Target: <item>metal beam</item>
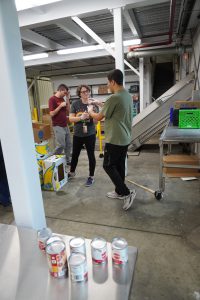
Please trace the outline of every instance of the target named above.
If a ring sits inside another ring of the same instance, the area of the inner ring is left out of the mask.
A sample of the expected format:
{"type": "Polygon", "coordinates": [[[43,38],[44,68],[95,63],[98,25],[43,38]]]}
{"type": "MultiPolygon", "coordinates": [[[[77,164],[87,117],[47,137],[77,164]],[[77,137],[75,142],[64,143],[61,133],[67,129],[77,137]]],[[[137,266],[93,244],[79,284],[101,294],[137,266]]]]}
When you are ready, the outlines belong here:
{"type": "Polygon", "coordinates": [[[27,29],[22,29],[20,30],[21,34],[21,37],[22,39],[39,46],[48,50],[54,50],[66,48],[64,46],[53,41],[47,38],[40,35],[41,34],[36,33],[31,30],[27,29]]]}
{"type": "Polygon", "coordinates": [[[140,33],[141,36],[141,32],[139,32],[139,35],[138,32],[136,30],[135,26],[133,22],[132,18],[130,14],[132,12],[130,12],[126,9],[124,9],[123,12],[123,14],[129,27],[130,28],[132,33],[134,37],[137,37],[138,35],[138,38],[140,33]]]}
{"type": "MultiPolygon", "coordinates": [[[[133,25],[134,29],[135,27],[135,31],[136,31],[139,38],[142,39],[142,34],[136,19],[133,9],[132,9],[128,11],[126,10],[124,10],[125,14],[125,18],[127,16],[128,19],[130,19],[130,21],[133,25]]],[[[128,23],[129,27],[131,26],[128,23]]]]}
{"type": "Polygon", "coordinates": [[[65,31],[77,39],[85,44],[88,44],[92,42],[92,39],[87,35],[85,31],[84,31],[71,20],[72,19],[66,18],[68,19],[58,21],[56,22],[57,26],[58,26],[65,31]]]}
{"type": "MultiPolygon", "coordinates": [[[[115,58],[115,53],[113,49],[107,44],[93,31],[79,18],[76,16],[71,18],[82,28],[100,45],[104,47],[104,48],[109,54],[115,58]]],[[[129,63],[124,59],[124,63],[130,68],[132,69],[134,73],[136,73],[139,77],[139,72],[129,63]]]]}
{"type": "Polygon", "coordinates": [[[115,49],[115,67],[116,69],[120,69],[124,75],[124,59],[123,40],[123,33],[122,14],[122,9],[120,8],[115,8],[114,10],[113,8],[113,13],[114,31],[115,49]]]}
{"type": "Polygon", "coordinates": [[[47,64],[48,64],[71,61],[83,59],[90,59],[96,57],[100,57],[108,55],[108,53],[106,50],[102,49],[103,50],[91,51],[89,52],[75,53],[63,55],[59,55],[56,53],[49,53],[49,56],[46,58],[32,60],[24,61],[24,63],[25,67],[32,66],[47,64]]]}
{"type": "MultiPolygon", "coordinates": [[[[62,62],[72,61],[79,60],[79,61],[87,59],[102,57],[108,56],[108,52],[104,49],[99,50],[77,53],[68,54],[64,55],[59,55],[55,52],[49,53],[49,56],[46,58],[30,60],[24,61],[25,68],[26,67],[40,65],[57,63],[62,62]]],[[[124,53],[128,53],[128,46],[124,47],[124,53]]]]}
{"type": "Polygon", "coordinates": [[[54,4],[44,5],[42,9],[46,12],[43,14],[39,14],[35,11],[30,9],[23,10],[18,12],[18,16],[19,22],[20,27],[32,27],[37,24],[44,24],[50,21],[60,20],[69,17],[84,14],[93,13],[99,11],[105,11],[105,7],[109,10],[120,7],[124,7],[131,8],[163,3],[168,2],[167,0],[108,0],[110,1],[104,0],[99,1],[89,0],[84,1],[80,0],[69,1],[71,0],[66,0],[64,1],[57,2],[54,4]]]}

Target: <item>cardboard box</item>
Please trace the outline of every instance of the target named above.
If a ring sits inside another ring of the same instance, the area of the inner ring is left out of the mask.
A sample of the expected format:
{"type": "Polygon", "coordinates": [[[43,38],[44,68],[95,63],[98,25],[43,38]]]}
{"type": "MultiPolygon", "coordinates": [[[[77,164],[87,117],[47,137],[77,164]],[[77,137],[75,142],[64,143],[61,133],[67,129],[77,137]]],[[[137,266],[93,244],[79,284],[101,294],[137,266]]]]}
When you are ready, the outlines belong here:
{"type": "Polygon", "coordinates": [[[181,100],[177,100],[179,101],[175,101],[174,108],[177,109],[186,108],[184,109],[191,108],[200,108],[200,101],[191,101],[181,100]]]}
{"type": "Polygon", "coordinates": [[[49,124],[45,124],[40,122],[33,122],[32,124],[34,136],[34,139],[36,143],[40,143],[42,141],[47,140],[51,138],[51,133],[50,126],[49,124]]]}
{"type": "Polygon", "coordinates": [[[49,108],[41,108],[42,115],[49,114],[49,108]]]}
{"type": "Polygon", "coordinates": [[[98,87],[98,94],[107,94],[108,93],[108,89],[107,85],[102,85],[98,87]]]}
{"type": "Polygon", "coordinates": [[[49,157],[43,161],[43,181],[44,179],[43,189],[51,191],[57,191],[61,189],[67,182],[68,180],[68,176],[66,170],[66,161],[65,156],[61,155],[54,155],[49,157]]]}
{"type": "Polygon", "coordinates": [[[42,116],[42,123],[52,125],[52,120],[50,115],[49,114],[45,114],[43,115],[42,116]]]}
{"type": "Polygon", "coordinates": [[[37,159],[38,169],[39,176],[40,180],[41,187],[43,187],[44,182],[43,175],[43,161],[45,160],[41,159],[37,159]]]}
{"type": "Polygon", "coordinates": [[[45,159],[50,156],[50,152],[49,141],[47,140],[48,141],[44,141],[40,143],[35,143],[35,145],[36,155],[37,159],[45,159]]]}
{"type": "MultiPolygon", "coordinates": [[[[200,160],[198,156],[196,155],[189,155],[175,154],[171,154],[173,155],[168,155],[163,157],[163,162],[167,164],[172,164],[191,165],[195,165],[200,167],[200,160]]],[[[164,169],[163,167],[163,172],[169,177],[192,177],[190,176],[200,177],[200,169],[184,168],[171,168],[165,167],[164,169]]]]}

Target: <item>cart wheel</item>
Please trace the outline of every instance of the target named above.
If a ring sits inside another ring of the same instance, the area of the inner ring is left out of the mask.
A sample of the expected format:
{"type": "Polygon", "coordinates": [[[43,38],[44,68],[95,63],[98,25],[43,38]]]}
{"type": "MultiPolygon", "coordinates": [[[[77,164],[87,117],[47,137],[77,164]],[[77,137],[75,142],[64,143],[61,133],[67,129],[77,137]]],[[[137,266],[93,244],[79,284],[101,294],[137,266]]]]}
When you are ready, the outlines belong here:
{"type": "Polygon", "coordinates": [[[163,193],[160,191],[155,191],[154,195],[156,196],[154,197],[158,200],[161,200],[163,197],[163,193]]]}
{"type": "Polygon", "coordinates": [[[104,157],[103,153],[100,153],[99,158],[103,158],[104,157]]]}

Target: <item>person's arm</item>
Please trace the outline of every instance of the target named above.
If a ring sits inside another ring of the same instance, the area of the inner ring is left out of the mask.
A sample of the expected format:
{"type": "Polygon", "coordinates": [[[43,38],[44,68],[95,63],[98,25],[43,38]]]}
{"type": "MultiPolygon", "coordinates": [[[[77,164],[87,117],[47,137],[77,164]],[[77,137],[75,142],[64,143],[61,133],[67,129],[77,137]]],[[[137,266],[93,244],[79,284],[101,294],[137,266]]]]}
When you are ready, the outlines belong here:
{"type": "Polygon", "coordinates": [[[105,104],[103,102],[93,99],[95,98],[90,98],[88,102],[90,106],[90,104],[93,104],[101,107],[105,104]]]}
{"type": "Polygon", "coordinates": [[[69,121],[74,123],[79,122],[83,120],[85,120],[89,118],[89,114],[86,112],[84,113],[80,116],[76,116],[75,113],[70,113],[69,117],[69,121]]]}
{"type": "Polygon", "coordinates": [[[66,107],[66,102],[62,102],[56,109],[52,110],[52,108],[50,105],[50,116],[52,117],[56,115],[61,109],[61,108],[66,107]]]}
{"type": "Polygon", "coordinates": [[[97,113],[96,114],[93,110],[93,105],[89,105],[88,110],[88,112],[91,117],[92,118],[98,121],[100,121],[105,117],[101,112],[97,113]]]}

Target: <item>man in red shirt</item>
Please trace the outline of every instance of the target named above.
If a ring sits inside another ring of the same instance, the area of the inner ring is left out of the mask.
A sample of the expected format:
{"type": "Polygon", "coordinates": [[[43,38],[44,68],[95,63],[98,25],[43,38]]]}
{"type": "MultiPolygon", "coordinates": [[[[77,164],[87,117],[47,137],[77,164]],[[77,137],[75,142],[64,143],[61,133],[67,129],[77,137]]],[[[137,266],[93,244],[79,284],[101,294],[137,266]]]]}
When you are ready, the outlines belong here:
{"type": "Polygon", "coordinates": [[[54,132],[56,143],[56,147],[53,154],[61,154],[64,150],[66,157],[66,161],[69,166],[70,164],[71,142],[70,132],[68,127],[69,117],[70,104],[69,99],[69,91],[68,87],[64,84],[60,84],[58,87],[56,92],[54,96],[52,96],[49,100],[49,107],[50,115],[52,119],[53,130],[54,132]],[[66,95],[67,101],[63,100],[66,95]]]}

